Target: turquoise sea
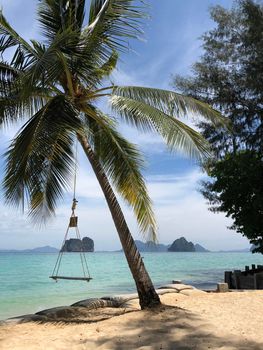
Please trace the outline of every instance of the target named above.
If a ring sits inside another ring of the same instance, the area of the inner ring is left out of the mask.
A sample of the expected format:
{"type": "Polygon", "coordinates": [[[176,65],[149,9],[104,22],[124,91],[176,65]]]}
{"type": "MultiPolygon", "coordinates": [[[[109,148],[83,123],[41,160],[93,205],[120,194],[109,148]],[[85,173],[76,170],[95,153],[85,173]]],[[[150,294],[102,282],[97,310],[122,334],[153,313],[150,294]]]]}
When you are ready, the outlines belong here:
{"type": "MultiPolygon", "coordinates": [[[[6,318],[28,313],[33,313],[49,307],[68,305],[79,300],[91,297],[100,297],[118,293],[133,292],[135,287],[123,253],[112,252],[102,253],[87,253],[87,258],[90,271],[93,280],[89,282],[69,281],[60,281],[56,283],[49,278],[58,254],[0,253],[0,319],[6,318]]],[[[142,253],[147,268],[156,287],[160,286],[164,283],[170,283],[174,278],[201,288],[214,288],[216,283],[224,279],[224,270],[243,269],[245,265],[258,264],[263,264],[263,255],[248,253],[142,253]]],[[[69,253],[63,257],[61,274],[81,276],[80,256],[76,253],[69,253]]]]}

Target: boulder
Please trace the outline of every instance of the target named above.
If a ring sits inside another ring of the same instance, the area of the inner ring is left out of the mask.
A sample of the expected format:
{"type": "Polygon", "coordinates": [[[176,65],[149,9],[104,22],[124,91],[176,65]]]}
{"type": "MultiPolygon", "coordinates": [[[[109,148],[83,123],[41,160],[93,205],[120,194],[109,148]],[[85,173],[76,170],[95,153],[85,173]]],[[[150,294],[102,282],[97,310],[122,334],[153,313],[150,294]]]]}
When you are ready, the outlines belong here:
{"type": "Polygon", "coordinates": [[[226,283],[218,283],[217,286],[217,292],[223,293],[225,292],[229,292],[228,284],[226,283]]]}

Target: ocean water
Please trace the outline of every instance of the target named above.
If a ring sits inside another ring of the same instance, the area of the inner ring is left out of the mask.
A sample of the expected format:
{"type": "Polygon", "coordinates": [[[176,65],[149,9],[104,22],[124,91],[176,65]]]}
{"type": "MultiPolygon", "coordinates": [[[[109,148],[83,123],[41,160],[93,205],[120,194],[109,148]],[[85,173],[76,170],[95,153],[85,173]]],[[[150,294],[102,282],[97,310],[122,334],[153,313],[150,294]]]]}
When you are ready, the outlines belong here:
{"type": "MultiPolygon", "coordinates": [[[[0,253],[0,320],[6,318],[29,313],[34,313],[43,309],[56,306],[69,305],[79,300],[94,297],[98,297],[135,291],[135,286],[123,253],[111,252],[101,253],[90,253],[86,254],[92,280],[88,283],[79,281],[61,281],[57,283],[49,278],[58,254],[0,253]]],[[[243,269],[245,265],[258,264],[263,264],[263,256],[258,254],[244,253],[142,253],[145,264],[156,287],[160,286],[165,283],[170,283],[174,279],[179,279],[200,288],[213,288],[219,282],[224,280],[224,270],[243,269]]],[[[62,263],[61,274],[76,276],[81,276],[81,267],[79,254],[75,253],[64,254],[62,263]]]]}

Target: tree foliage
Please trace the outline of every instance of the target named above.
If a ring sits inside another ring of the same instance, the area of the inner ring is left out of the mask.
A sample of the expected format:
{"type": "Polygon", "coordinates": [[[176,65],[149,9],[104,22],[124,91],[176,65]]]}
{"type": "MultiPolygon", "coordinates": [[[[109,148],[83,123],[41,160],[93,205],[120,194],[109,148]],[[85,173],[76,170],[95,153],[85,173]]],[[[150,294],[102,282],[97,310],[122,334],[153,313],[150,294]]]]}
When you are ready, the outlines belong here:
{"type": "Polygon", "coordinates": [[[236,154],[228,154],[224,159],[220,160],[213,165],[209,174],[213,181],[209,181],[205,182],[202,191],[203,195],[214,206],[210,209],[214,212],[225,212],[227,217],[233,218],[233,224],[230,228],[247,237],[251,243],[255,246],[254,252],[259,252],[263,253],[263,231],[262,233],[263,222],[263,160],[256,152],[247,150],[236,154]]]}
{"type": "Polygon", "coordinates": [[[263,214],[262,201],[258,200],[263,195],[261,181],[263,182],[262,164],[263,150],[263,47],[263,5],[253,0],[238,0],[232,9],[228,10],[220,6],[212,7],[211,16],[216,24],[215,28],[204,34],[202,38],[204,52],[200,60],[193,65],[193,75],[189,77],[174,76],[174,87],[187,95],[209,103],[215,108],[219,109],[230,122],[229,130],[214,127],[210,122],[202,121],[198,125],[204,137],[211,143],[215,156],[215,160],[202,163],[212,177],[212,181],[204,183],[203,192],[215,211],[225,212],[234,219],[234,225],[231,227],[249,238],[252,243],[260,245],[261,252],[263,252],[262,238],[263,234],[263,214]],[[258,199],[253,202],[253,211],[248,209],[247,199],[255,195],[258,199]]]}

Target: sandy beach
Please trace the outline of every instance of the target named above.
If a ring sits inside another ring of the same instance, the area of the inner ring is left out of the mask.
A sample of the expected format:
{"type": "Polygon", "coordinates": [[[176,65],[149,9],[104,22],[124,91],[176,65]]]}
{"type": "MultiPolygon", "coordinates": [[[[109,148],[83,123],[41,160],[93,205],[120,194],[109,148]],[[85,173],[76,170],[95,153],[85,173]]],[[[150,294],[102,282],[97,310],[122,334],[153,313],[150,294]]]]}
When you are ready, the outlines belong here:
{"type": "Polygon", "coordinates": [[[194,290],[187,290],[180,293],[170,293],[161,296],[163,306],[153,311],[139,311],[138,300],[133,300],[124,308],[117,309],[111,308],[106,308],[94,310],[87,315],[83,314],[64,322],[48,323],[26,323],[15,325],[4,325],[0,327],[0,349],[7,350],[32,350],[36,349],[59,350],[70,349],[74,350],[95,349],[106,349],[110,350],[135,349],[148,350],[167,349],[221,349],[258,350],[263,349],[263,291],[236,292],[222,293],[205,293],[194,290]]]}

